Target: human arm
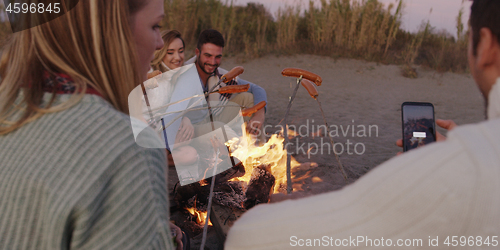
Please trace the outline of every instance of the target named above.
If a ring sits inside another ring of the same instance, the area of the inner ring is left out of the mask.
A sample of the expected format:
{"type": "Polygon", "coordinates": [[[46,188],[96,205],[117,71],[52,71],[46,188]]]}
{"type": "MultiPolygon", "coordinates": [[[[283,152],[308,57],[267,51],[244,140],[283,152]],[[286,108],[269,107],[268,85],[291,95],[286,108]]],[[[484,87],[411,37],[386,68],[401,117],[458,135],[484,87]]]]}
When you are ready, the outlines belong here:
{"type": "MultiPolygon", "coordinates": [[[[79,190],[83,194],[79,202],[75,205],[72,226],[71,249],[174,249],[169,226],[168,213],[168,201],[166,187],[166,158],[164,149],[147,149],[139,147],[135,143],[131,145],[128,141],[124,141],[110,151],[123,151],[120,155],[111,161],[104,157],[99,163],[110,166],[96,176],[92,182],[88,184],[88,190],[79,190]]],[[[97,171],[89,169],[95,176],[97,171]]]]}
{"type": "MultiPolygon", "coordinates": [[[[254,106],[262,101],[266,101],[267,104],[267,96],[267,95],[265,90],[261,87],[251,82],[239,78],[237,79],[238,85],[244,85],[249,84],[250,86],[248,92],[252,93],[254,97],[254,106]]],[[[267,109],[267,105],[266,105],[265,109],[267,109]]]]}
{"type": "MultiPolygon", "coordinates": [[[[252,134],[257,134],[262,132],[261,129],[263,124],[264,124],[267,105],[264,108],[256,112],[248,122],[249,126],[246,128],[248,128],[248,132],[252,134]]],[[[266,101],[267,104],[267,96],[265,90],[261,87],[253,83],[246,81],[242,79],[238,78],[237,83],[238,81],[238,85],[242,85],[249,84],[250,86],[248,92],[252,93],[254,98],[254,106],[262,101],[266,101]]]]}

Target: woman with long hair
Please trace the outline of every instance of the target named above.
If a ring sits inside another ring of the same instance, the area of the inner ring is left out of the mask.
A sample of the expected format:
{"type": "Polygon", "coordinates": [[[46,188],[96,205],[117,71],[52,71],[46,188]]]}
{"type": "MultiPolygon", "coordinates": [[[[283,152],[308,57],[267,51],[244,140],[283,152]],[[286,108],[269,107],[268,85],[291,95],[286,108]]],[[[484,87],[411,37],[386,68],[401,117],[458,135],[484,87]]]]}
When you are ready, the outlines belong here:
{"type": "MultiPolygon", "coordinates": [[[[154,53],[154,58],[151,62],[151,69],[159,71],[162,73],[182,67],[184,64],[184,59],[185,43],[179,31],[175,30],[161,32],[164,45],[162,49],[158,50],[154,53]]],[[[168,154],[169,163],[172,167],[176,164],[181,165],[191,165],[197,163],[199,157],[196,149],[188,145],[193,137],[194,135],[194,127],[188,117],[184,116],[182,119],[177,135],[176,134],[175,147],[171,147],[171,154],[168,154]]],[[[157,89],[157,94],[162,95],[164,100],[170,100],[170,98],[166,96],[173,92],[174,86],[169,82],[162,83],[159,79],[158,85],[162,86],[157,89]],[[161,93],[162,91],[166,93],[161,93]]]]}
{"type": "Polygon", "coordinates": [[[178,68],[184,65],[184,61],[185,55],[184,53],[185,49],[185,43],[182,37],[180,32],[176,30],[169,31],[162,31],[162,38],[164,45],[162,49],[156,51],[154,58],[151,63],[152,69],[161,71],[163,73],[170,70],[178,68]]]}
{"type": "MultiPolygon", "coordinates": [[[[51,21],[13,34],[3,50],[0,62],[0,233],[0,249],[173,249],[168,214],[165,168],[167,162],[165,150],[143,148],[137,145],[132,134],[128,103],[128,94],[145,79],[154,51],[163,46],[159,30],[164,14],[163,0],[81,0],[71,11],[51,21]]],[[[147,140],[160,140],[152,130],[147,140]]]]}

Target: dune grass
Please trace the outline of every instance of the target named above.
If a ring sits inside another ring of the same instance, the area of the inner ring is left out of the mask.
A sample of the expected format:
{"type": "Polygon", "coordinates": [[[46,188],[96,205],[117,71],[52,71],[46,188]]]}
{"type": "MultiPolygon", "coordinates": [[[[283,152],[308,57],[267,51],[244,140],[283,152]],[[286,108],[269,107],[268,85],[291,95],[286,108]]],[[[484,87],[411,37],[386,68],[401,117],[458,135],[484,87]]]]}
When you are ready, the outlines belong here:
{"type": "Polygon", "coordinates": [[[416,34],[406,32],[400,28],[404,5],[404,0],[400,0],[385,7],[376,0],[321,0],[319,7],[310,0],[308,11],[302,11],[300,6],[289,5],[279,9],[274,16],[261,4],[250,3],[245,6],[235,6],[232,1],[208,0],[170,0],[165,2],[165,10],[167,14],[164,25],[167,29],[177,29],[183,33],[189,49],[194,49],[197,36],[203,29],[212,28],[219,29],[226,39],[225,53],[229,55],[242,55],[246,58],[259,57],[270,53],[287,55],[302,53],[325,55],[335,57],[356,58],[385,63],[398,64],[411,69],[413,64],[422,65],[440,71],[466,72],[466,37],[461,19],[464,13],[462,8],[457,17],[457,38],[443,31],[436,31],[428,22],[423,24],[422,29],[416,34]]]}
{"type": "MultiPolygon", "coordinates": [[[[188,56],[193,55],[198,35],[203,29],[212,28],[219,30],[226,40],[225,55],[241,55],[245,58],[256,58],[270,53],[284,55],[305,53],[347,58],[355,58],[384,63],[400,64],[404,68],[412,69],[414,63],[440,71],[467,72],[466,52],[467,48],[467,36],[462,23],[463,9],[458,12],[456,37],[444,31],[436,31],[428,22],[424,22],[420,31],[416,34],[407,32],[400,28],[404,6],[404,0],[399,0],[392,4],[385,6],[376,0],[321,0],[319,7],[310,0],[308,11],[303,11],[300,5],[288,5],[278,10],[274,16],[261,4],[249,3],[245,6],[236,6],[232,0],[165,0],[165,9],[166,17],[162,24],[165,29],[177,29],[182,33],[187,45],[188,56]]],[[[11,33],[8,23],[0,23],[0,44],[11,33]]]]}

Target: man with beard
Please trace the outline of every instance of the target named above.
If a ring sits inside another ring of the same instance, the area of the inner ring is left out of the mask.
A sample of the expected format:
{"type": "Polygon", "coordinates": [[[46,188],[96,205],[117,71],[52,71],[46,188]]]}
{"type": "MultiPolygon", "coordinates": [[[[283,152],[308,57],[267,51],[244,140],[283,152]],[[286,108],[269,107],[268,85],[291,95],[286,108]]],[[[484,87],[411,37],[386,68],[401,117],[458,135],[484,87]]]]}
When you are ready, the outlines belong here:
{"type": "Polygon", "coordinates": [[[471,8],[469,43],[468,54],[470,70],[487,103],[487,121],[471,125],[459,126],[450,131],[446,140],[428,145],[397,156],[377,167],[355,182],[341,190],[296,200],[289,200],[273,204],[258,205],[239,218],[230,230],[225,245],[225,249],[288,249],[294,246],[342,246],[347,249],[373,247],[394,249],[394,246],[417,248],[445,248],[463,246],[470,248],[481,248],[498,247],[500,238],[500,118],[500,0],[475,0],[471,8]]]}
{"type": "MultiPolygon", "coordinates": [[[[204,91],[205,92],[209,91],[227,71],[219,67],[221,65],[223,50],[225,43],[222,35],[218,30],[209,29],[204,31],[200,34],[195,52],[196,56],[187,61],[186,64],[194,62],[204,91]]],[[[227,105],[229,101],[232,104],[236,104],[242,107],[251,107],[262,101],[267,101],[266,92],[262,87],[239,78],[237,78],[227,83],[222,83],[221,87],[229,85],[241,85],[250,84],[250,89],[246,92],[235,94],[210,94],[208,100],[209,101],[217,103],[217,105],[227,105]]],[[[264,139],[263,131],[261,131],[265,118],[265,108],[256,112],[250,119],[246,119],[247,125],[247,131],[258,136],[260,140],[264,139]]],[[[239,109],[223,107],[211,109],[215,120],[225,123],[228,123],[235,118],[238,113],[239,109]]]]}

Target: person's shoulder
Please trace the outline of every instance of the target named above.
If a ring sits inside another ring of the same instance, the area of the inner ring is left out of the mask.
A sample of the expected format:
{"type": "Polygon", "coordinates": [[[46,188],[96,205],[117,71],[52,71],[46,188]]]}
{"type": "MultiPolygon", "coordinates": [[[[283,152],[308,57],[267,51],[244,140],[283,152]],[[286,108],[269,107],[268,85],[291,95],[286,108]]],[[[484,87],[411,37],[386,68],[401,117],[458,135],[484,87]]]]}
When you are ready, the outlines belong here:
{"type": "Polygon", "coordinates": [[[483,157],[488,154],[491,155],[500,154],[500,119],[493,119],[474,124],[471,124],[458,127],[449,133],[448,139],[455,140],[466,148],[467,152],[472,156],[477,159],[480,154],[482,158],[483,157]]]}
{"type": "MultiPolygon", "coordinates": [[[[141,151],[143,147],[140,147],[137,143],[133,133],[133,128],[134,124],[140,122],[132,118],[128,115],[115,109],[111,104],[99,96],[93,95],[85,95],[79,103],[70,108],[54,114],[53,118],[63,124],[68,131],[66,138],[81,146],[87,146],[91,145],[95,148],[101,148],[114,147],[109,153],[118,154],[127,148],[131,148],[136,151],[141,151]],[[78,138],[73,135],[80,135],[78,138]]],[[[142,137],[154,141],[160,141],[157,135],[149,129],[144,129],[147,133],[142,137]]]]}

